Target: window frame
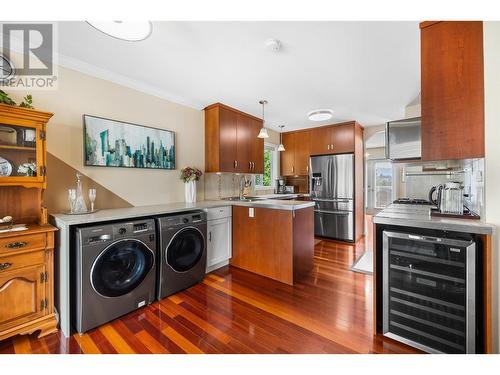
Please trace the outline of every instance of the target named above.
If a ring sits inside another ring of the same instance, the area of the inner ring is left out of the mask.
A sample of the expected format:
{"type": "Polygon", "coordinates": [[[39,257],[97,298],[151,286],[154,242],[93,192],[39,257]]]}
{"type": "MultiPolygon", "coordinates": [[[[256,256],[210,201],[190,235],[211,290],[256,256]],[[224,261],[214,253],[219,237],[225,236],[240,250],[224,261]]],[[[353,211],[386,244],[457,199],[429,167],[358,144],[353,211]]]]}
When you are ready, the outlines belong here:
{"type": "MultiPolygon", "coordinates": [[[[257,176],[263,176],[263,174],[258,174],[254,175],[254,184],[255,190],[269,190],[274,189],[273,181],[277,179],[279,175],[279,165],[280,159],[278,150],[278,145],[271,143],[266,142],[264,145],[264,153],[268,150],[272,152],[271,165],[271,184],[272,185],[268,186],[257,184],[257,176]]],[[[263,177],[262,180],[263,182],[263,177]]]]}

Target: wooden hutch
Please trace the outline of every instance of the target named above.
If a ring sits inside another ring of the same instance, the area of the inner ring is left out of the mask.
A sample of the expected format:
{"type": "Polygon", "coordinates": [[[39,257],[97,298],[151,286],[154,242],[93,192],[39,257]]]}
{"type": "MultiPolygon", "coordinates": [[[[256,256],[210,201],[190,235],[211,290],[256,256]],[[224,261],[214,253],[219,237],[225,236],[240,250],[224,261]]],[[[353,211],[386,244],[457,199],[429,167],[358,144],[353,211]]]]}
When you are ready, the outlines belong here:
{"type": "Polygon", "coordinates": [[[54,312],[54,275],[53,268],[54,234],[55,228],[47,223],[47,211],[42,204],[43,193],[46,186],[46,125],[53,114],[36,110],[0,104],[0,218],[11,215],[15,229],[17,224],[27,224],[27,230],[18,231],[10,230],[4,223],[0,223],[0,340],[19,334],[30,334],[40,330],[39,338],[57,330],[57,323],[54,312]],[[25,163],[30,163],[34,168],[30,171],[18,168],[25,163]]]}

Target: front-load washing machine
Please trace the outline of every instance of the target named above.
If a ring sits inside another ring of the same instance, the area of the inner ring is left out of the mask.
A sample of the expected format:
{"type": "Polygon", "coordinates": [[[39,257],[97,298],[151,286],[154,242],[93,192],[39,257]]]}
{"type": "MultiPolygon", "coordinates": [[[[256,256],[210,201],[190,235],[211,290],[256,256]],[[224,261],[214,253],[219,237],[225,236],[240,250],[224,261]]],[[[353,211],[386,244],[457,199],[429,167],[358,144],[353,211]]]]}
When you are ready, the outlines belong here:
{"type": "Polygon", "coordinates": [[[74,290],[75,294],[74,323],[76,329],[80,334],[153,302],[155,298],[156,270],[156,236],[155,223],[153,219],[146,219],[85,227],[76,228],[76,249],[74,290]]]}
{"type": "Polygon", "coordinates": [[[156,219],[160,237],[160,242],[158,260],[158,289],[157,294],[159,300],[165,297],[187,288],[202,281],[204,278],[206,270],[207,245],[206,241],[207,225],[206,213],[202,211],[186,212],[162,217],[156,219]]]}

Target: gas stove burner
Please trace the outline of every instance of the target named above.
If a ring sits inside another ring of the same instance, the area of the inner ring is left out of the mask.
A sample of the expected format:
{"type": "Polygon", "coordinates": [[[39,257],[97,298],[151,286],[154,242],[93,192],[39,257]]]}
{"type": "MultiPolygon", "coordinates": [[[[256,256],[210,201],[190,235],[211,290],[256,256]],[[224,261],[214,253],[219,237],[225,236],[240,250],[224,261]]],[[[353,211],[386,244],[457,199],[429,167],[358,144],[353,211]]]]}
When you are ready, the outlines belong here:
{"type": "Polygon", "coordinates": [[[424,199],[412,198],[400,198],[396,200],[392,203],[398,204],[402,204],[419,205],[431,205],[432,203],[424,199]]]}

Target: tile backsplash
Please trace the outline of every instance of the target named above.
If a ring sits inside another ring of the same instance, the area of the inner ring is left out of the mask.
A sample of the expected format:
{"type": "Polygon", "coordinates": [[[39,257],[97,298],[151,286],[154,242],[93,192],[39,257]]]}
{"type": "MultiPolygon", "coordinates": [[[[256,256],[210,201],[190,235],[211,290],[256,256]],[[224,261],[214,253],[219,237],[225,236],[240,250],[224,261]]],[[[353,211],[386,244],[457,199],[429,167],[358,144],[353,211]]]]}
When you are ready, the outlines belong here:
{"type": "Polygon", "coordinates": [[[464,202],[467,207],[480,214],[484,211],[484,159],[469,159],[465,160],[451,161],[416,163],[393,163],[393,185],[395,198],[415,198],[428,199],[429,191],[431,187],[448,182],[460,182],[464,188],[464,202]]]}
{"type": "MultiPolygon", "coordinates": [[[[218,200],[224,198],[238,196],[239,194],[239,190],[241,174],[229,173],[206,173],[204,182],[205,196],[205,200],[218,200]]],[[[274,193],[274,188],[266,189],[255,189],[255,179],[253,174],[244,175],[252,181],[252,185],[244,191],[246,195],[270,194],[274,193]]]]}

